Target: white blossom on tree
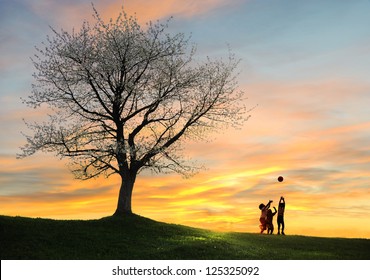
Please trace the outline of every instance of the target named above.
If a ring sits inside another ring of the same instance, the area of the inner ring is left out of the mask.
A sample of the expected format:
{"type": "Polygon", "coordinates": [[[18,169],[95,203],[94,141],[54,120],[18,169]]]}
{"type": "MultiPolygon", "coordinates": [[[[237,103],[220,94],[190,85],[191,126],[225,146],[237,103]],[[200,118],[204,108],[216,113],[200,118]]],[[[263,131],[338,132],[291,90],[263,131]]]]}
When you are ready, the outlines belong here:
{"type": "Polygon", "coordinates": [[[195,50],[183,33],[173,34],[167,33],[167,24],[155,23],[148,23],[144,28],[139,25],[136,18],[127,16],[123,10],[115,21],[104,22],[94,8],[95,23],[92,27],[86,20],[79,31],[70,32],[53,30],[53,36],[48,38],[33,59],[35,70],[32,93],[24,102],[35,109],[44,104],[53,109],[46,122],[40,123],[27,123],[33,135],[26,135],[27,143],[22,148],[21,157],[32,155],[37,151],[52,152],[61,157],[70,159],[72,171],[78,179],[88,179],[103,175],[119,174],[122,180],[115,214],[120,215],[132,212],[131,201],[135,180],[139,172],[145,169],[150,169],[156,172],[174,171],[187,175],[196,168],[183,159],[180,152],[188,140],[206,137],[208,131],[229,125],[241,125],[248,117],[242,101],[243,92],[237,90],[236,69],[238,62],[232,54],[226,60],[206,58],[204,62],[196,62],[194,58],[195,50]]]}

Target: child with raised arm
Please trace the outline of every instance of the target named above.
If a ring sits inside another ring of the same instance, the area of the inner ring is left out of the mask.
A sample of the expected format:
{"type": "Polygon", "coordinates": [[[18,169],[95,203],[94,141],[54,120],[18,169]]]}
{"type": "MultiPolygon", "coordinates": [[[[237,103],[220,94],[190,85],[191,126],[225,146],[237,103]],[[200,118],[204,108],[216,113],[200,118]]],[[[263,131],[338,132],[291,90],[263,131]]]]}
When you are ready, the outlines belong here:
{"type": "Polygon", "coordinates": [[[272,208],[274,208],[274,212],[273,213],[271,209],[268,209],[266,218],[266,222],[267,234],[272,234],[274,230],[273,219],[274,215],[278,212],[277,211],[275,207],[272,208]]]}
{"type": "Polygon", "coordinates": [[[283,235],[285,235],[284,230],[285,226],[284,221],[285,201],[284,197],[281,197],[279,202],[278,209],[278,215],[277,219],[278,229],[278,234],[280,234],[280,226],[282,230],[281,233],[283,235]]]}
{"type": "Polygon", "coordinates": [[[262,202],[259,206],[260,211],[261,209],[260,223],[261,223],[259,227],[260,227],[261,231],[260,233],[262,234],[266,228],[266,222],[267,212],[270,207],[270,206],[273,201],[271,200],[269,200],[269,201],[265,206],[262,202]]]}

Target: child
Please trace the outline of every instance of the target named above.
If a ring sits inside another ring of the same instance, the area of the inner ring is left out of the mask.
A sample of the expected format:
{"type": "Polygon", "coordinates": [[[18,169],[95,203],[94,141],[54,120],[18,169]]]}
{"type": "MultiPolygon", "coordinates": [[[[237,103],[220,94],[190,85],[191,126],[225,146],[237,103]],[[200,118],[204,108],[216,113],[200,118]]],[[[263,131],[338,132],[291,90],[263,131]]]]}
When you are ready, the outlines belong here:
{"type": "Polygon", "coordinates": [[[262,234],[266,228],[266,222],[267,210],[269,209],[270,205],[272,202],[272,200],[271,200],[266,204],[268,205],[264,205],[262,202],[259,206],[260,211],[261,209],[260,223],[261,223],[259,227],[260,227],[261,231],[260,233],[262,234]]]}
{"type": "Polygon", "coordinates": [[[267,232],[268,234],[272,234],[274,230],[273,220],[273,216],[277,213],[277,211],[275,207],[272,208],[274,208],[274,212],[273,213],[271,209],[268,209],[266,218],[266,222],[267,232]]]}
{"type": "Polygon", "coordinates": [[[281,197],[279,202],[278,209],[278,215],[277,219],[278,227],[278,234],[280,234],[280,225],[282,228],[281,234],[284,235],[285,235],[284,230],[285,225],[284,222],[284,215],[285,205],[285,201],[284,197],[281,197]]]}

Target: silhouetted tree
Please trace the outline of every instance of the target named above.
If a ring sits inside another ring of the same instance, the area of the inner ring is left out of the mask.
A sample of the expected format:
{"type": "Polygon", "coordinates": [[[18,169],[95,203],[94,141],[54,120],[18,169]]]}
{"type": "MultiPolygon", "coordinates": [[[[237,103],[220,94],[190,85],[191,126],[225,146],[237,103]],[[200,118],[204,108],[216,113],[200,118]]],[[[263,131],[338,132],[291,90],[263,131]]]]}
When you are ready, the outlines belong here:
{"type": "Polygon", "coordinates": [[[166,34],[167,24],[149,22],[143,29],[135,17],[128,17],[123,10],[115,21],[104,22],[94,8],[95,23],[92,27],[86,20],[79,31],[70,32],[53,30],[53,36],[49,37],[42,48],[38,48],[33,63],[36,69],[32,94],[25,100],[26,104],[35,108],[46,103],[52,110],[47,122],[26,124],[33,132],[31,136],[25,135],[28,143],[22,147],[21,157],[32,155],[37,151],[53,152],[60,157],[70,159],[72,170],[78,179],[88,179],[103,175],[119,174],[122,180],[115,214],[132,213],[131,201],[134,184],[139,172],[145,169],[150,169],[157,172],[174,171],[184,174],[190,174],[195,168],[188,165],[178,152],[186,140],[201,137],[210,129],[219,127],[226,124],[241,124],[245,119],[245,109],[241,102],[242,92],[238,91],[234,73],[238,62],[231,54],[225,63],[223,59],[212,60],[208,58],[203,63],[196,63],[194,59],[195,49],[183,34],[166,34]]]}

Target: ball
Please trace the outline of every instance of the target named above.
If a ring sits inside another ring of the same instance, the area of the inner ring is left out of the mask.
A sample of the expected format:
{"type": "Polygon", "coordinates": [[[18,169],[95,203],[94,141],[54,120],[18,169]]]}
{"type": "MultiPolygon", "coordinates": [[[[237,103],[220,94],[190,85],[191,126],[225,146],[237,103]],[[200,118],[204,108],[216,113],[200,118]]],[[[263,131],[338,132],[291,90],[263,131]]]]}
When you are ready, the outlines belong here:
{"type": "Polygon", "coordinates": [[[278,179],[279,182],[281,182],[285,179],[281,176],[279,176],[278,179]]]}

